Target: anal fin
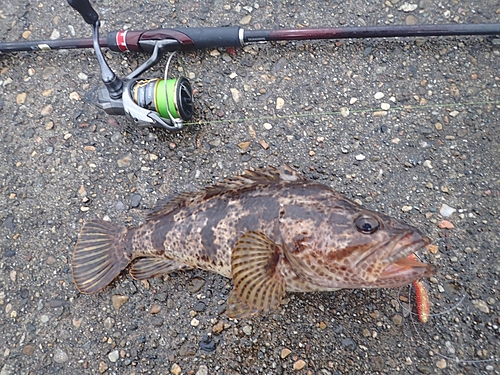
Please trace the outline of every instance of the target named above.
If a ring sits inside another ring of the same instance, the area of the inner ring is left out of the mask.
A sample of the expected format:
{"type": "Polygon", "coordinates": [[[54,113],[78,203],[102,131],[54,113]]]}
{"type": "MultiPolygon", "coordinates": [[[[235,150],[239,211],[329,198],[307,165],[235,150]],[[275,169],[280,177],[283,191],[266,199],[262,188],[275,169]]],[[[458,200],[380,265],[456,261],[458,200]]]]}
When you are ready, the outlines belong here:
{"type": "Polygon", "coordinates": [[[259,311],[261,310],[266,311],[277,308],[285,294],[285,283],[284,278],[280,272],[279,266],[282,258],[282,249],[265,235],[259,232],[248,231],[244,235],[240,237],[234,248],[231,261],[232,273],[235,294],[230,300],[229,306],[234,305],[234,308],[230,308],[228,313],[236,312],[237,314],[245,316],[253,313],[254,310],[259,311]]]}
{"type": "Polygon", "coordinates": [[[151,278],[160,275],[183,269],[190,268],[186,264],[174,261],[169,259],[159,258],[141,258],[133,264],[130,270],[130,273],[133,278],[137,280],[143,280],[151,278]]]}

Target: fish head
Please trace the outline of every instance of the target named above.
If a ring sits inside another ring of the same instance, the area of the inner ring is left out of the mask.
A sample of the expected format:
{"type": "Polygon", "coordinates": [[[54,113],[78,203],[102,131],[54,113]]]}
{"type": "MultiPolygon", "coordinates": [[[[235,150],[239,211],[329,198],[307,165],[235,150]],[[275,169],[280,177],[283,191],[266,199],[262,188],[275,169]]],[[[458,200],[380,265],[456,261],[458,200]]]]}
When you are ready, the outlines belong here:
{"type": "Polygon", "coordinates": [[[280,228],[286,260],[296,275],[318,291],[345,288],[373,288],[396,287],[408,284],[418,279],[435,274],[436,270],[434,266],[410,259],[409,255],[429,244],[430,240],[416,228],[383,214],[365,209],[339,194],[330,199],[284,207],[280,220],[280,228]]]}

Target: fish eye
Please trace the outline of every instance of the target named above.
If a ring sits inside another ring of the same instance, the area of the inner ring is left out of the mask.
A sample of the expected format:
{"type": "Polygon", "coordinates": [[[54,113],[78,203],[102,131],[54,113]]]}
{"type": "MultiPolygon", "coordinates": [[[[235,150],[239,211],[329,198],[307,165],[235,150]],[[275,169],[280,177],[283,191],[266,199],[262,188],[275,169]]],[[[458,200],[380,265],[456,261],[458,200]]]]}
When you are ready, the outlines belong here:
{"type": "Polygon", "coordinates": [[[370,234],[374,233],[375,232],[379,229],[379,224],[378,222],[375,218],[366,216],[360,216],[355,220],[355,224],[357,228],[361,233],[370,234]]]}

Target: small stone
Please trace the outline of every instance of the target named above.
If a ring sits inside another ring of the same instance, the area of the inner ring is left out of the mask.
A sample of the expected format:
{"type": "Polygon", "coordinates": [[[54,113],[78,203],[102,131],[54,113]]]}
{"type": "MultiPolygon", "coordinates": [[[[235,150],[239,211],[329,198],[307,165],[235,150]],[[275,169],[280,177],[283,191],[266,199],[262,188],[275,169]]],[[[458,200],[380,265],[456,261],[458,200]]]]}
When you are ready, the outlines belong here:
{"type": "Polygon", "coordinates": [[[104,322],[104,326],[108,329],[112,329],[115,323],[115,320],[111,317],[107,317],[104,322]]]}
{"type": "Polygon", "coordinates": [[[130,166],[132,161],[132,156],[130,153],[117,160],[117,166],[121,168],[130,166]]]}
{"type": "Polygon", "coordinates": [[[394,315],[393,319],[393,323],[397,326],[401,325],[403,321],[403,317],[401,315],[397,314],[395,315],[394,315]]]}
{"type": "Polygon", "coordinates": [[[53,106],[50,104],[42,108],[41,113],[40,111],[41,116],[47,116],[53,113],[53,106]]]}
{"type": "Polygon", "coordinates": [[[390,109],[390,107],[391,107],[389,103],[381,103],[380,108],[381,106],[381,109],[386,111],[390,109]]]}
{"type": "Polygon", "coordinates": [[[81,324],[82,324],[83,318],[73,318],[72,322],[74,327],[76,328],[80,328],[81,324]]]}
{"type": "Polygon", "coordinates": [[[411,206],[404,206],[400,209],[404,212],[408,212],[412,210],[414,208],[411,206]]]}
{"type": "Polygon", "coordinates": [[[293,369],[298,371],[299,370],[303,369],[306,365],[306,363],[305,361],[300,359],[301,360],[297,360],[293,365],[293,369]]]}
{"type": "Polygon", "coordinates": [[[439,251],[439,246],[437,245],[427,245],[427,248],[430,253],[435,254],[439,251]]]}
{"type": "Polygon", "coordinates": [[[375,117],[379,117],[386,116],[388,114],[387,111],[376,111],[371,114],[375,117]]]}
{"type": "Polygon", "coordinates": [[[235,103],[239,103],[241,100],[241,95],[239,91],[235,88],[230,88],[230,90],[232,97],[235,102],[235,103]]]}
{"type": "Polygon", "coordinates": [[[251,15],[247,15],[245,16],[241,19],[239,23],[242,25],[248,25],[251,21],[252,17],[251,15]]]}
{"type": "Polygon", "coordinates": [[[450,114],[451,117],[455,117],[459,115],[460,112],[459,112],[455,110],[453,111],[451,111],[450,114]]]}
{"type": "Polygon", "coordinates": [[[266,130],[270,130],[272,129],[272,125],[269,123],[264,123],[263,126],[266,130]]]}
{"type": "Polygon", "coordinates": [[[26,99],[27,95],[26,93],[21,93],[16,96],[16,103],[19,105],[24,104],[26,99]]]}
{"type": "Polygon", "coordinates": [[[374,98],[378,100],[383,98],[385,96],[384,93],[380,92],[376,92],[378,93],[375,93],[374,98]]]}
{"type": "Polygon", "coordinates": [[[205,284],[205,280],[201,278],[197,277],[195,277],[189,281],[188,288],[188,290],[192,293],[196,293],[202,289],[205,284]]]}
{"type": "Polygon", "coordinates": [[[79,94],[78,93],[74,91],[75,92],[71,92],[69,96],[70,99],[73,100],[79,101],[81,98],[79,94]]]}
{"type": "Polygon", "coordinates": [[[56,29],[54,29],[51,34],[50,38],[51,40],[55,40],[60,38],[60,32],[56,29]]]}
{"type": "Polygon", "coordinates": [[[160,312],[161,310],[161,306],[157,304],[155,304],[150,308],[149,313],[153,315],[154,314],[156,314],[160,312]]]}
{"type": "Polygon", "coordinates": [[[193,327],[197,327],[200,323],[198,319],[194,318],[193,318],[190,323],[193,327]]]}
{"type": "Polygon", "coordinates": [[[113,295],[112,297],[112,301],[113,307],[117,310],[119,310],[129,299],[129,297],[128,296],[118,295],[113,295]]]}
{"type": "Polygon", "coordinates": [[[438,360],[436,364],[436,367],[440,368],[438,369],[443,369],[447,367],[447,364],[445,359],[443,358],[439,360],[438,360]]]}
{"type": "Polygon", "coordinates": [[[174,375],[179,375],[182,371],[181,367],[178,364],[174,363],[171,368],[170,372],[174,375]]]}
{"type": "Polygon", "coordinates": [[[268,143],[264,140],[260,140],[259,143],[261,147],[265,150],[269,149],[270,146],[269,143],[268,143]]]}
{"type": "Polygon", "coordinates": [[[358,98],[354,97],[352,97],[349,102],[349,104],[353,105],[354,104],[358,101],[358,98]]]}
{"type": "Polygon", "coordinates": [[[80,80],[87,80],[88,78],[88,77],[85,73],[81,72],[79,73],[77,74],[79,75],[77,75],[80,80]]]}
{"type": "Polygon", "coordinates": [[[418,6],[418,4],[411,4],[404,2],[399,9],[400,10],[402,10],[404,12],[410,12],[416,10],[418,6]]]}
{"type": "Polygon", "coordinates": [[[440,213],[443,217],[447,217],[452,215],[455,211],[456,213],[456,209],[453,208],[443,203],[440,209],[440,213]]]}
{"type": "Polygon", "coordinates": [[[319,328],[323,330],[324,329],[327,327],[326,323],[322,321],[319,323],[319,328]]]}
{"type": "Polygon", "coordinates": [[[359,161],[365,160],[366,158],[366,156],[362,154],[359,154],[355,156],[355,159],[359,161]]]}
{"type": "Polygon", "coordinates": [[[131,196],[131,207],[135,208],[139,207],[141,200],[142,200],[142,196],[138,194],[135,194],[131,196]]]}
{"type": "Polygon", "coordinates": [[[31,31],[27,30],[23,32],[22,35],[23,39],[28,39],[31,35],[31,31]]]}
{"type": "Polygon", "coordinates": [[[487,314],[491,313],[489,308],[485,302],[481,300],[475,300],[474,303],[475,307],[479,309],[481,311],[487,314]]]}
{"type": "Polygon", "coordinates": [[[111,351],[108,355],[109,360],[114,363],[119,359],[119,351],[117,350],[111,351]]]}
{"type": "Polygon", "coordinates": [[[106,363],[103,361],[102,360],[99,364],[99,371],[101,374],[107,371],[108,367],[106,363]]]}
{"type": "Polygon", "coordinates": [[[287,348],[283,348],[285,349],[282,349],[281,354],[281,358],[284,359],[290,355],[291,354],[291,350],[287,348]]]}
{"type": "Polygon", "coordinates": [[[438,228],[443,229],[453,229],[454,227],[454,225],[450,222],[446,220],[443,220],[438,223],[438,228]]]}
{"type": "Polygon", "coordinates": [[[196,373],[194,374],[197,375],[208,375],[208,367],[205,365],[200,365],[196,373]]]}
{"type": "Polygon", "coordinates": [[[441,123],[437,122],[435,125],[436,130],[441,130],[443,129],[443,125],[441,123]]]}
{"type": "Polygon", "coordinates": [[[238,76],[237,73],[234,72],[230,74],[229,77],[231,79],[233,79],[237,77],[238,76]]]}
{"type": "Polygon", "coordinates": [[[212,50],[211,52],[210,50],[210,54],[213,58],[214,57],[220,56],[220,52],[217,50],[212,50]]]}
{"type": "Polygon", "coordinates": [[[425,160],[423,164],[423,166],[428,168],[431,169],[433,168],[430,160],[425,160]]]}
{"type": "Polygon", "coordinates": [[[40,321],[43,323],[47,323],[49,321],[49,317],[47,315],[43,315],[40,317],[40,321]]]}
{"type": "Polygon", "coordinates": [[[349,109],[346,107],[341,107],[340,110],[340,114],[344,117],[348,117],[350,113],[349,109]]]}
{"type": "Polygon", "coordinates": [[[246,149],[251,145],[251,141],[246,141],[238,143],[238,147],[241,149],[246,149]]]}
{"type": "Polygon", "coordinates": [[[285,102],[283,98],[278,97],[276,101],[276,109],[280,110],[283,109],[284,105],[285,102]]]}
{"type": "Polygon", "coordinates": [[[406,25],[414,25],[418,24],[418,19],[416,17],[412,15],[408,15],[405,20],[406,25]]]}
{"type": "Polygon", "coordinates": [[[220,334],[223,331],[224,327],[224,323],[222,321],[218,321],[212,328],[212,332],[216,334],[220,334]]]}
{"type": "Polygon", "coordinates": [[[65,352],[60,349],[56,349],[54,355],[54,361],[58,363],[62,363],[67,362],[69,358],[66,352],[65,352]]]}
{"type": "Polygon", "coordinates": [[[34,352],[36,348],[32,345],[27,345],[23,347],[22,352],[24,354],[29,356],[33,355],[34,352]]]}
{"type": "Polygon", "coordinates": [[[250,335],[252,334],[252,327],[248,325],[247,325],[243,327],[242,330],[245,334],[249,336],[250,335]]]}
{"type": "Polygon", "coordinates": [[[49,79],[52,75],[56,73],[56,68],[54,67],[50,66],[45,68],[44,69],[42,72],[42,78],[45,80],[49,79]]]}

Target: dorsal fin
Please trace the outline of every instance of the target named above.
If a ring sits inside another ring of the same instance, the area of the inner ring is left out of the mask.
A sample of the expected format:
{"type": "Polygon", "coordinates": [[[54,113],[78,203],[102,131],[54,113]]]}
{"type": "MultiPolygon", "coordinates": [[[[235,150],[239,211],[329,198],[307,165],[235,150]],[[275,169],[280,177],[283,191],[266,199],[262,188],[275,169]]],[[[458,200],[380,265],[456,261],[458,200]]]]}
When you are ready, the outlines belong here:
{"type": "Polygon", "coordinates": [[[170,213],[177,209],[230,192],[236,192],[247,189],[254,188],[259,185],[267,185],[284,181],[292,181],[307,180],[304,176],[285,165],[281,168],[277,168],[270,166],[263,168],[259,168],[255,170],[245,170],[241,175],[224,179],[224,180],[213,185],[196,192],[189,192],[181,194],[175,198],[165,203],[161,203],[148,215],[147,219],[150,220],[170,213]]]}

